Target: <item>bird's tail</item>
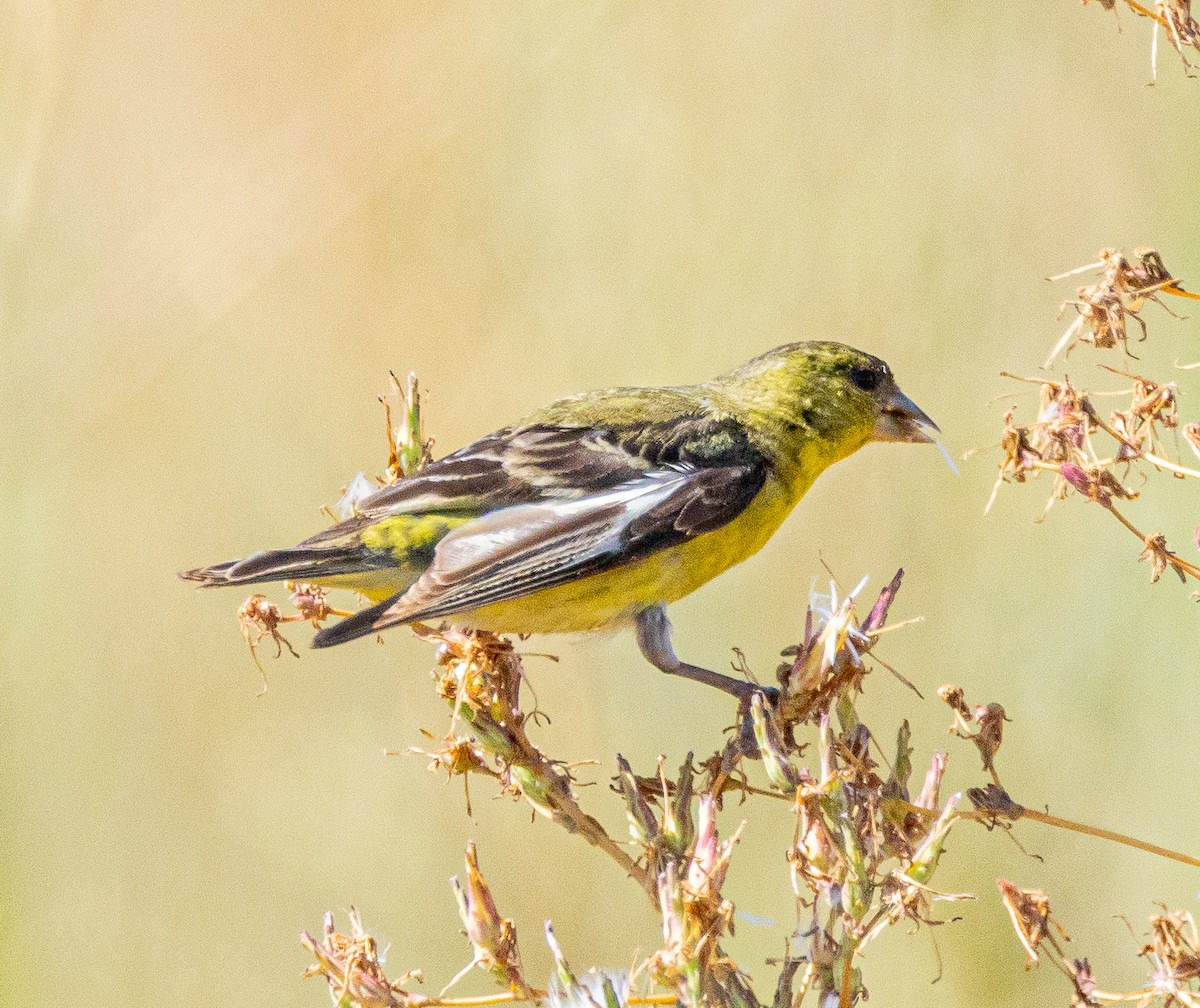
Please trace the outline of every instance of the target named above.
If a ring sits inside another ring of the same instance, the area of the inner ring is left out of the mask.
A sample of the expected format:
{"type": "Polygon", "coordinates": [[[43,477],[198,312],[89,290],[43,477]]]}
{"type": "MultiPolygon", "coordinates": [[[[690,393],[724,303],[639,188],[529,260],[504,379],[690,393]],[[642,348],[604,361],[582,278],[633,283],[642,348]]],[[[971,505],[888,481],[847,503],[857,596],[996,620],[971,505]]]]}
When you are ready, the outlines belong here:
{"type": "Polygon", "coordinates": [[[387,613],[397,602],[405,592],[401,591],[381,602],[359,611],[333,625],[320,630],[315,636],[312,642],[313,648],[323,648],[333,646],[375,633],[385,628],[405,621],[401,616],[387,613]]]}
{"type": "Polygon", "coordinates": [[[202,587],[214,587],[282,581],[308,580],[320,583],[344,575],[359,575],[368,570],[397,565],[395,560],[382,551],[372,550],[359,543],[346,543],[317,548],[303,546],[255,553],[247,558],[180,572],[179,577],[184,580],[196,582],[202,587]]]}

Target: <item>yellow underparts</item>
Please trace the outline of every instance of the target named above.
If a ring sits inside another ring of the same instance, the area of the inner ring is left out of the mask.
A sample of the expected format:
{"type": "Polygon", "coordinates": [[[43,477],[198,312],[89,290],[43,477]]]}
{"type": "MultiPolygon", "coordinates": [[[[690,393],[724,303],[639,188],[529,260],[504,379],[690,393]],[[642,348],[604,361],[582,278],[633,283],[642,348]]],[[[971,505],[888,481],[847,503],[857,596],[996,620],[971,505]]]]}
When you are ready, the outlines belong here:
{"type": "Polygon", "coordinates": [[[409,588],[428,566],[435,546],[448,532],[472,520],[470,515],[419,514],[401,514],[385,518],[362,530],[360,537],[363,544],[371,549],[389,552],[399,561],[397,566],[329,576],[320,579],[319,583],[325,587],[347,589],[358,592],[374,602],[381,601],[409,588]]]}
{"type": "Polygon", "coordinates": [[[659,604],[676,601],[761,549],[798,502],[807,486],[787,488],[770,478],[751,504],[738,517],[725,526],[623,566],[544,591],[455,615],[452,620],[455,624],[504,633],[567,633],[612,628],[631,622],[640,610],[659,604]]]}

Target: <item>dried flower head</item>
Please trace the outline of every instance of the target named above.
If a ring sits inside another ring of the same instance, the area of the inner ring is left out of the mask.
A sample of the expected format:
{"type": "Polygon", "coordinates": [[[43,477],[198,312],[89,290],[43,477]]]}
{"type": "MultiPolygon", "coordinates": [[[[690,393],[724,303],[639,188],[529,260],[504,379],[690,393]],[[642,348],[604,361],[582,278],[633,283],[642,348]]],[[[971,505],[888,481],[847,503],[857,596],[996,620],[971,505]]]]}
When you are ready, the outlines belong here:
{"type": "Polygon", "coordinates": [[[835,889],[845,881],[848,867],[840,852],[840,846],[826,822],[822,801],[828,791],[810,777],[802,784],[797,794],[798,815],[795,842],[788,852],[788,860],[791,868],[793,889],[799,896],[807,890],[822,895],[832,903],[835,889]]]}
{"type": "Polygon", "coordinates": [[[341,489],[341,496],[332,509],[322,509],[336,522],[346,521],[358,515],[360,510],[360,505],[365,499],[378,491],[379,485],[372,481],[360,470],[348,484],[341,489]]]}
{"type": "Polygon", "coordinates": [[[1064,482],[1089,500],[1110,509],[1114,497],[1127,500],[1137,499],[1138,494],[1126,487],[1108,470],[1093,465],[1086,469],[1072,462],[1064,462],[1058,468],[1058,472],[1064,482]]]}
{"type": "Polygon", "coordinates": [[[1152,964],[1149,989],[1163,999],[1165,1004],[1171,1004],[1173,999],[1190,1007],[1200,1003],[1196,984],[1200,977],[1200,940],[1193,915],[1184,911],[1170,911],[1164,906],[1161,913],[1150,917],[1150,942],[1138,952],[1152,964]]]}
{"type": "MultiPolygon", "coordinates": [[[[1065,462],[1081,469],[1093,468],[1093,457],[1090,451],[1090,438],[1099,421],[1088,397],[1066,379],[1060,382],[1045,380],[1016,379],[1039,385],[1039,406],[1036,421],[1024,424],[1015,423],[1016,407],[1010,408],[1003,417],[1004,428],[1000,444],[1003,455],[997,478],[984,513],[989,512],[1003,483],[1011,481],[1022,483],[1044,471],[1062,475],[1061,467],[1065,462]]],[[[1046,507],[1047,512],[1055,501],[1066,496],[1068,482],[1057,478],[1046,507]]]]}
{"type": "MultiPolygon", "coordinates": [[[[1158,33],[1160,28],[1165,29],[1168,39],[1179,55],[1184,66],[1185,73],[1190,77],[1195,75],[1191,72],[1194,68],[1183,49],[1190,47],[1200,49],[1200,27],[1190,13],[1191,0],[1155,0],[1152,9],[1137,0],[1125,0],[1125,5],[1137,15],[1150,19],[1155,23],[1151,43],[1151,63],[1152,77],[1149,84],[1154,85],[1157,80],[1158,33]]],[[[1097,0],[1104,9],[1116,12],[1116,0],[1097,0]]],[[[1086,6],[1090,0],[1082,0],[1086,6]]]]}
{"type": "Polygon", "coordinates": [[[319,586],[310,584],[294,584],[290,582],[286,586],[291,592],[290,601],[297,610],[298,619],[310,622],[314,628],[319,628],[323,622],[332,616],[346,617],[353,614],[330,606],[327,598],[328,590],[319,586]]]}
{"type": "Polygon", "coordinates": [[[519,684],[520,674],[514,663],[515,651],[510,641],[495,634],[452,627],[435,630],[420,626],[413,629],[419,637],[437,642],[436,663],[441,671],[438,678],[440,694],[448,699],[463,700],[484,707],[504,702],[519,684]],[[516,671],[516,683],[511,674],[516,671]]]}
{"type": "Polygon", "coordinates": [[[1027,952],[1027,966],[1042,957],[1067,977],[1073,988],[1072,1005],[1088,1008],[1119,1003],[1130,1003],[1142,1008],[1155,1004],[1167,1008],[1197,1008],[1200,1004],[1200,944],[1195,923],[1190,913],[1162,908],[1162,913],[1150,917],[1149,941],[1137,951],[1151,966],[1147,984],[1140,989],[1121,993],[1105,990],[1099,987],[1087,958],[1067,959],[1059,942],[1068,940],[1060,925],[1050,916],[1048,900],[1041,890],[1021,890],[1001,879],[997,883],[1018,935],[1027,952]]]}
{"type": "MultiPolygon", "coordinates": [[[[1200,479],[1200,471],[1167,457],[1164,434],[1182,430],[1185,441],[1200,458],[1200,425],[1180,422],[1178,385],[1102,364],[1104,368],[1133,382],[1128,392],[1103,393],[1130,396],[1127,407],[1105,411],[1107,420],[1093,402],[1093,396],[1068,381],[1026,379],[1004,372],[1007,377],[1039,386],[1038,414],[1031,422],[1017,423],[1015,405],[1004,414],[999,471],[984,513],[989,512],[1005,482],[1022,483],[1048,472],[1054,481],[1041,520],[1055,503],[1075,493],[1104,508],[1141,541],[1141,559],[1150,560],[1152,582],[1169,568],[1182,578],[1200,578],[1200,567],[1168,550],[1162,533],[1143,533],[1115,506],[1118,501],[1134,501],[1141,495],[1128,484],[1131,470],[1148,480],[1156,471],[1181,479],[1200,479]]],[[[1081,289],[1092,304],[1103,293],[1120,317],[1101,324],[1083,309],[1046,363],[1073,340],[1107,346],[1124,341],[1124,318],[1163,292],[1193,298],[1166,269],[1157,251],[1142,247],[1130,259],[1116,249],[1102,249],[1098,261],[1064,275],[1098,269],[1101,277],[1093,286],[1081,289]],[[1089,319],[1095,324],[1085,331],[1082,324],[1089,319]]]]}
{"type": "MultiPolygon", "coordinates": [[[[837,586],[831,582],[829,595],[811,592],[805,623],[804,637],[801,643],[784,650],[782,654],[792,660],[778,668],[778,678],[783,688],[777,704],[778,715],[784,724],[818,721],[838,696],[859,690],[866,669],[863,658],[873,647],[877,637],[888,630],[884,625],[904,574],[901,569],[882,592],[865,620],[859,623],[854,602],[867,583],[866,577],[843,598],[839,598],[837,586]]],[[[878,662],[912,690],[916,687],[890,666],[876,658],[878,662]]]]}
{"type": "Polygon", "coordinates": [[[278,628],[282,624],[292,620],[287,617],[283,617],[278,607],[262,594],[254,594],[244,599],[237,612],[239,627],[249,649],[252,658],[262,677],[260,696],[267,691],[267,678],[265,669],[258,656],[257,649],[263,639],[269,637],[277,646],[276,658],[281,657],[284,647],[294,657],[299,659],[299,655],[278,628]]]}
{"type": "Polygon", "coordinates": [[[1150,561],[1151,571],[1151,583],[1156,583],[1164,572],[1169,568],[1177,574],[1181,582],[1186,583],[1188,574],[1195,570],[1194,566],[1178,557],[1175,553],[1168,549],[1165,536],[1160,532],[1152,532],[1144,538],[1145,547],[1137,559],[1150,561]]]}
{"type": "Polygon", "coordinates": [[[394,372],[389,372],[391,383],[391,394],[397,402],[401,418],[398,426],[393,425],[392,404],[388,397],[382,395],[379,401],[384,406],[388,448],[386,474],[377,481],[386,486],[418,472],[432,460],[433,439],[425,436],[418,379],[415,373],[410,372],[403,386],[394,372]]]}
{"type": "Polygon", "coordinates": [[[938,688],[938,696],[953,710],[954,718],[948,733],[972,742],[980,752],[984,770],[991,774],[995,783],[1000,784],[994,761],[1003,739],[1003,724],[1007,720],[1003,706],[994,703],[969,707],[962,689],[950,683],[938,688]]]}
{"type": "Polygon", "coordinates": [[[1045,892],[1035,889],[1021,889],[1005,879],[997,879],[997,886],[1017,936],[1026,952],[1026,969],[1039,960],[1038,948],[1049,935],[1050,911],[1049,900],[1045,892]]]}
{"type": "Polygon", "coordinates": [[[463,886],[455,876],[451,880],[467,936],[473,947],[473,959],[447,985],[442,994],[477,966],[489,972],[514,995],[524,999],[533,999],[533,991],[523,977],[515,924],[501,915],[490,890],[479,868],[475,844],[469,841],[466,851],[467,882],[463,886]]]}
{"type": "Polygon", "coordinates": [[[545,924],[545,938],[555,960],[555,970],[547,991],[547,1000],[551,1008],[623,1008],[628,1002],[632,976],[628,971],[600,970],[592,969],[578,977],[570,967],[555,935],[550,921],[545,924]]]}
{"type": "Polygon", "coordinates": [[[1016,820],[1026,815],[1026,809],[1011,798],[999,784],[993,782],[981,788],[969,788],[966,793],[976,810],[986,815],[993,824],[1005,820],[1016,820]]]}
{"type": "Polygon", "coordinates": [[[389,982],[383,971],[384,963],[375,938],[364,930],[359,911],[352,907],[348,911],[350,926],[349,935],[338,933],[335,929],[333,912],[326,912],[324,920],[323,939],[320,943],[306,930],[300,936],[301,943],[318,961],[304,971],[304,978],[322,975],[328,980],[331,997],[335,1005],[349,1004],[358,1008],[392,1008],[409,1005],[414,998],[403,989],[405,984],[422,979],[419,971],[407,972],[393,982],[389,982]]]}
{"type": "MultiPolygon", "coordinates": [[[[433,750],[425,750],[418,747],[410,747],[409,752],[430,757],[428,768],[431,773],[445,769],[448,781],[456,776],[461,776],[463,780],[466,813],[469,818],[473,815],[469,785],[470,774],[476,773],[500,780],[502,775],[487,762],[486,753],[474,739],[458,737],[452,734],[442,739],[440,748],[433,750]]],[[[422,730],[426,738],[434,738],[431,734],[422,730]]]]}
{"type": "Polygon", "coordinates": [[[1157,0],[1154,6],[1154,13],[1156,22],[1152,47],[1152,74],[1156,80],[1156,54],[1158,29],[1160,25],[1165,28],[1168,39],[1179,55],[1189,76],[1196,76],[1190,72],[1195,67],[1188,59],[1184,49],[1190,47],[1200,51],[1200,25],[1191,14],[1191,0],[1157,0]]]}
{"type": "Polygon", "coordinates": [[[1115,248],[1102,248],[1093,262],[1047,279],[1055,281],[1093,270],[1100,274],[1096,281],[1078,288],[1075,299],[1063,303],[1076,309],[1076,317],[1059,340],[1042,366],[1048,368],[1063,349],[1069,352],[1078,343],[1089,343],[1098,348],[1120,347],[1128,354],[1128,319],[1132,318],[1140,327],[1142,340],[1146,338],[1146,327],[1138,312],[1148,299],[1162,305],[1157,295],[1161,292],[1190,296],[1166,269],[1159,253],[1152,247],[1134,249],[1132,258],[1115,248]]]}
{"type": "Polygon", "coordinates": [[[1117,456],[1120,461],[1132,460],[1147,453],[1161,451],[1161,437],[1158,427],[1171,431],[1178,427],[1178,384],[1173,382],[1159,383],[1145,377],[1101,364],[1104,369],[1133,380],[1132,400],[1128,410],[1112,412],[1109,423],[1121,443],[1117,456]]]}
{"type": "Polygon", "coordinates": [[[916,927],[921,924],[940,925],[946,922],[932,918],[932,906],[933,902],[975,899],[970,893],[943,893],[930,888],[926,883],[936,869],[947,836],[956,819],[957,795],[950,799],[917,848],[908,858],[908,864],[889,873],[881,885],[881,913],[875,923],[864,935],[864,945],[885,927],[909,919],[916,927]]]}
{"type": "Polygon", "coordinates": [[[1198,459],[1200,459],[1200,421],[1186,424],[1182,428],[1182,434],[1185,439],[1198,459]]]}

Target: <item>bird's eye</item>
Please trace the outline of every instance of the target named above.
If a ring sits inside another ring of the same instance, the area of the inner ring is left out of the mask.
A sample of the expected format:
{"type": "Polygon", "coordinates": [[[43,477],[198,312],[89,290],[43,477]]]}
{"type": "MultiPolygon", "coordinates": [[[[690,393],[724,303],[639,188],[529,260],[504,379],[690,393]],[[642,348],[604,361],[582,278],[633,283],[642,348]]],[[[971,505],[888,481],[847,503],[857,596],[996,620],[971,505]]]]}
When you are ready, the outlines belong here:
{"type": "Polygon", "coordinates": [[[850,373],[850,378],[853,384],[860,389],[867,392],[872,392],[878,387],[880,380],[880,375],[875,371],[864,368],[855,368],[850,373]]]}

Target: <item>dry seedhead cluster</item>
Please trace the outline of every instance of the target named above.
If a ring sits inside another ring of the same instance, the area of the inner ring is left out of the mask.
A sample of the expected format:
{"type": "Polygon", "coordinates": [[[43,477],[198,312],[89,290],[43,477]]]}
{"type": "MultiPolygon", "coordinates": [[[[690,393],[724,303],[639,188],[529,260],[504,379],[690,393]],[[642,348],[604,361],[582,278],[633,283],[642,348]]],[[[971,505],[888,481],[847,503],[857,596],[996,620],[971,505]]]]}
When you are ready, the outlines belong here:
{"type": "MultiPolygon", "coordinates": [[[[858,592],[813,596],[801,642],[785,651],[775,687],[763,689],[738,708],[736,730],[705,760],[689,754],[672,776],[661,757],[653,773],[640,775],[618,754],[612,787],[624,808],[628,836],[616,837],[579,804],[571,765],[545,756],[526,734],[539,712],[521,710],[522,656],[510,641],[488,634],[422,627],[418,633],[437,644],[436,690],[451,706],[449,730],[430,756],[430,769],[454,777],[484,776],[549,820],[603,851],[645,894],[661,921],[662,944],[627,973],[572,974],[548,924],[545,932],[556,962],[556,975],[545,989],[531,982],[522,968],[515,923],[501,915],[469,845],[466,884],[453,882],[472,958],[446,989],[476,967],[488,973],[501,989],[493,998],[431,997],[405,989],[417,972],[388,983],[370,941],[352,917],[351,936],[336,935],[327,922],[325,943],[301,936],[317,961],[308,974],[325,974],[338,1006],[469,1006],[502,1001],[528,1001],[591,1008],[644,1004],[796,1008],[809,999],[821,1006],[851,1006],[867,996],[862,967],[864,950],[890,924],[939,925],[935,903],[970,899],[970,894],[941,892],[932,885],[948,835],[963,820],[1008,829],[1015,819],[1027,818],[1150,848],[1135,841],[1024,809],[1001,790],[994,760],[1002,742],[1003,709],[997,704],[969,705],[958,687],[945,686],[939,692],[954,714],[949,732],[976,745],[993,783],[966,792],[974,809],[962,809],[961,795],[942,796],[947,754],[934,752],[916,788],[909,726],[902,721],[886,756],[877,737],[860,718],[855,705],[871,663],[890,668],[872,654],[900,585],[899,573],[861,621],[853,605],[858,592]],[[769,997],[759,997],[753,979],[728,952],[737,915],[724,886],[745,820],[725,836],[717,823],[731,795],[742,813],[750,802],[771,798],[791,803],[796,818],[785,858],[798,914],[769,997]]],[[[1159,851],[1200,866],[1194,859],[1159,851]]]]}
{"type": "MultiPolygon", "coordinates": [[[[1178,383],[1156,380],[1122,369],[1100,364],[1104,371],[1130,382],[1131,388],[1117,393],[1092,393],[1073,384],[1070,379],[1016,379],[1039,386],[1039,400],[1036,418],[1019,424],[1016,404],[1005,413],[1000,470],[986,510],[990,510],[1002,485],[1023,482],[1047,472],[1054,481],[1045,511],[1072,491],[1106,509],[1141,541],[1140,559],[1149,561],[1152,582],[1169,569],[1186,582],[1188,578],[1200,579],[1200,566],[1170,550],[1163,531],[1142,532],[1128,520],[1115,502],[1134,501],[1145,492],[1153,473],[1180,480],[1200,479],[1200,471],[1170,457],[1182,436],[1185,443],[1200,459],[1200,421],[1185,423],[1180,420],[1178,383]],[[1124,408],[1106,409],[1096,401],[1106,395],[1126,397],[1124,408]]],[[[1128,319],[1136,321],[1145,340],[1147,327],[1138,312],[1147,301],[1159,302],[1159,294],[1193,297],[1166,269],[1157,251],[1144,247],[1128,257],[1113,248],[1100,251],[1098,261],[1050,279],[1057,280],[1091,270],[1099,271],[1097,281],[1079,288],[1075,299],[1068,302],[1078,313],[1045,362],[1047,368],[1062,351],[1085,343],[1100,349],[1120,347],[1128,357],[1128,319]]],[[[1200,548],[1200,529],[1194,539],[1200,548]]]]}
{"type": "Polygon", "coordinates": [[[278,628],[286,623],[307,622],[317,629],[331,616],[346,617],[353,613],[332,607],[327,600],[327,590],[314,585],[287,582],[286,586],[290,593],[290,601],[297,612],[284,616],[279,607],[262,594],[254,594],[244,599],[237,613],[238,623],[253,660],[262,677],[261,696],[267,689],[266,671],[258,656],[258,647],[266,637],[276,645],[276,658],[281,657],[285,648],[294,658],[300,656],[278,628]]]}
{"type": "MultiPolygon", "coordinates": [[[[1151,50],[1152,85],[1157,79],[1157,59],[1159,31],[1163,29],[1168,40],[1181,58],[1186,74],[1193,78],[1195,65],[1189,61],[1186,50],[1190,48],[1200,51],[1200,25],[1191,14],[1191,0],[1156,0],[1150,9],[1135,0],[1123,0],[1129,9],[1139,16],[1151,19],[1154,23],[1151,50]]],[[[1097,0],[1104,9],[1118,12],[1118,0],[1097,0]]],[[[1084,6],[1090,1],[1082,0],[1084,6]]]]}
{"type": "Polygon", "coordinates": [[[423,979],[419,972],[408,972],[390,982],[383,972],[384,961],[374,937],[365,931],[359,911],[351,906],[348,912],[350,931],[348,935],[336,932],[333,912],[325,914],[322,942],[306,931],[302,932],[300,942],[318,961],[304,972],[304,977],[323,975],[328,979],[334,1003],[338,1005],[358,1005],[364,1008],[387,1008],[404,1003],[410,996],[404,991],[404,986],[423,979]]]}
{"type": "Polygon", "coordinates": [[[1040,890],[1024,890],[1003,879],[997,879],[997,885],[1015,931],[1026,953],[1026,969],[1044,959],[1065,976],[1072,985],[1072,1008],[1092,1008],[1121,1003],[1131,1003],[1143,1008],[1154,1003],[1167,1008],[1200,1008],[1200,938],[1192,915],[1184,911],[1170,911],[1163,905],[1161,914],[1151,915],[1147,939],[1136,954],[1148,961],[1150,969],[1145,986],[1137,990],[1120,993],[1104,990],[1098,985],[1087,958],[1068,957],[1063,945],[1069,940],[1064,929],[1051,915],[1049,897],[1040,890]]]}
{"type": "Polygon", "coordinates": [[[1132,319],[1139,325],[1143,341],[1147,334],[1146,325],[1138,313],[1147,301],[1153,301],[1172,314],[1157,296],[1164,292],[1179,296],[1192,297],[1166,269],[1158,252],[1150,247],[1135,249],[1131,260],[1118,249],[1104,248],[1098,254],[1096,261],[1047,279],[1057,281],[1091,271],[1098,271],[1097,280],[1077,288],[1076,297],[1063,305],[1075,307],[1076,317],[1060,339],[1043,365],[1047,369],[1064,348],[1069,352],[1076,343],[1089,343],[1098,348],[1120,347],[1128,354],[1128,319],[1132,319]]]}
{"type": "MultiPolygon", "coordinates": [[[[723,839],[717,821],[727,798],[769,797],[792,802],[796,811],[795,837],[787,856],[801,915],[786,951],[771,1003],[792,1006],[813,991],[819,1003],[852,1003],[865,993],[858,961],[864,948],[888,923],[934,923],[933,902],[964,897],[936,892],[930,885],[946,835],[957,820],[957,795],[939,806],[944,754],[935,754],[916,800],[908,793],[912,766],[907,724],[899,732],[894,765],[880,768],[873,735],[857,716],[854,703],[868,669],[864,658],[876,643],[901,580],[898,574],[862,622],[855,617],[854,594],[839,600],[836,590],[812,601],[803,642],[788,650],[778,672],[779,687],[761,691],[739,709],[739,727],[713,755],[698,763],[690,753],[672,777],[661,760],[653,774],[641,776],[618,754],[613,788],[623,803],[629,836],[618,840],[579,805],[570,766],[542,754],[525,733],[536,713],[521,710],[522,661],[513,643],[489,634],[422,628],[422,635],[438,643],[436,689],[451,707],[450,730],[431,757],[430,768],[455,776],[484,775],[540,813],[605,852],[645,893],[661,919],[662,944],[627,976],[582,988],[573,978],[553,940],[561,995],[575,989],[582,1004],[670,1003],[759,1007],[751,980],[724,948],[735,927],[735,908],[723,889],[741,827],[723,839]],[[816,730],[815,751],[798,742],[795,733],[816,730]],[[749,774],[757,764],[765,771],[765,786],[752,786],[749,774]]],[[[464,926],[475,953],[460,977],[476,965],[491,973],[509,1000],[554,1000],[522,974],[514,924],[502,918],[480,873],[473,845],[467,852],[467,885],[456,887],[464,926]]],[[[327,976],[336,996],[352,1004],[419,1005],[430,1000],[386,982],[360,937],[327,936],[314,970],[327,976]]]]}

